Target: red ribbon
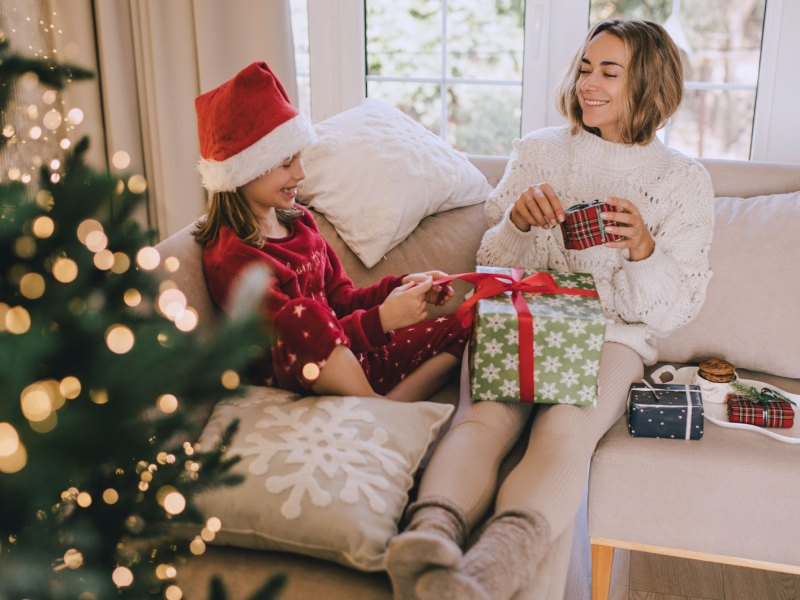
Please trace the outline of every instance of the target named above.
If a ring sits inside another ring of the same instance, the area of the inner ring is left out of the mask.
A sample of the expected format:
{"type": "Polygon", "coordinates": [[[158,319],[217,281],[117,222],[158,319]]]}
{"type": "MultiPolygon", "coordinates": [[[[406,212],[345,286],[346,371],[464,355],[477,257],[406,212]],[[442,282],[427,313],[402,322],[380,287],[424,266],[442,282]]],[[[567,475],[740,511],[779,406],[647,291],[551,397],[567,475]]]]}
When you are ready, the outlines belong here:
{"type": "Polygon", "coordinates": [[[550,273],[544,272],[537,272],[523,279],[524,271],[519,268],[512,268],[510,275],[502,273],[463,273],[444,277],[433,281],[434,285],[445,284],[456,279],[462,280],[475,285],[475,292],[457,310],[455,314],[465,327],[471,326],[474,316],[473,307],[482,299],[489,298],[510,291],[512,302],[517,312],[520,356],[519,363],[520,397],[521,402],[534,402],[534,319],[527,304],[521,294],[522,292],[544,294],[576,295],[598,297],[598,293],[594,290],[559,287],[550,273]]]}

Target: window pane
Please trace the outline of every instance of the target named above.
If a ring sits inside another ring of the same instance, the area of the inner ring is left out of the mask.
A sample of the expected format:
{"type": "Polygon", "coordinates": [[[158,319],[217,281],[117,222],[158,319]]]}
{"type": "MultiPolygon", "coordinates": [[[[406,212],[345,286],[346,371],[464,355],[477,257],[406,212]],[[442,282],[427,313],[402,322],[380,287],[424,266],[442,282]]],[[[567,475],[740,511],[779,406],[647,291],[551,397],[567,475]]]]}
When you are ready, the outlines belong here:
{"type": "Polygon", "coordinates": [[[441,115],[440,86],[436,84],[429,84],[377,81],[369,81],[367,92],[368,97],[379,99],[397,108],[436,134],[440,136],[441,115]]]}
{"type": "Polygon", "coordinates": [[[448,76],[461,78],[506,79],[521,81],[524,43],[524,3],[520,0],[499,0],[495,2],[474,2],[474,0],[449,0],[447,4],[447,32],[448,76]]]}
{"type": "Polygon", "coordinates": [[[367,74],[397,77],[441,77],[442,12],[440,0],[370,0],[365,3],[366,11],[366,32],[367,74]]]}
{"type": "Polygon", "coordinates": [[[744,119],[744,115],[753,115],[755,100],[755,91],[727,90],[689,90],[685,94],[683,103],[669,123],[667,138],[668,144],[690,156],[708,156],[719,158],[747,160],[750,155],[752,128],[752,121],[744,119]]]}
{"type": "Polygon", "coordinates": [[[518,85],[512,86],[456,84],[448,86],[448,142],[457,149],[474,154],[499,155],[509,155],[511,148],[511,141],[520,136],[521,107],[522,88],[518,85]]]}

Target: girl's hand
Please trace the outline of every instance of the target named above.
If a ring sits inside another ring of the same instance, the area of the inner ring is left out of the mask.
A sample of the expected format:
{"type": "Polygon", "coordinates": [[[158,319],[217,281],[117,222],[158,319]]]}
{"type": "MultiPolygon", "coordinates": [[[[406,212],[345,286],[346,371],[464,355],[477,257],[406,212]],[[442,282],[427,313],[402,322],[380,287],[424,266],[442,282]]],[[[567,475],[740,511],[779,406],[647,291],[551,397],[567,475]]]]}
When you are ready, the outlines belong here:
{"type": "Polygon", "coordinates": [[[520,195],[513,205],[510,215],[511,220],[519,230],[527,232],[532,226],[546,228],[554,228],[565,219],[564,211],[560,199],[550,185],[546,183],[539,183],[530,187],[520,195]]]}
{"type": "Polygon", "coordinates": [[[607,204],[617,207],[620,212],[605,212],[600,215],[606,221],[617,221],[617,226],[606,226],[605,230],[610,233],[623,236],[624,240],[605,243],[608,248],[629,249],[629,260],[638,261],[649,257],[654,251],[655,243],[637,207],[627,199],[614,197],[609,197],[604,200],[607,204]]]}
{"type": "MultiPolygon", "coordinates": [[[[450,301],[454,295],[454,289],[449,285],[437,285],[432,286],[425,299],[427,303],[439,306],[443,305],[450,301]]],[[[404,277],[402,283],[417,282],[423,282],[429,277],[434,280],[448,276],[447,273],[437,270],[423,272],[410,274],[404,277]]]]}
{"type": "Polygon", "coordinates": [[[428,315],[426,308],[426,296],[431,291],[433,278],[429,276],[421,282],[411,281],[395,288],[386,298],[379,308],[381,323],[385,332],[415,324],[426,319],[428,315]]]}

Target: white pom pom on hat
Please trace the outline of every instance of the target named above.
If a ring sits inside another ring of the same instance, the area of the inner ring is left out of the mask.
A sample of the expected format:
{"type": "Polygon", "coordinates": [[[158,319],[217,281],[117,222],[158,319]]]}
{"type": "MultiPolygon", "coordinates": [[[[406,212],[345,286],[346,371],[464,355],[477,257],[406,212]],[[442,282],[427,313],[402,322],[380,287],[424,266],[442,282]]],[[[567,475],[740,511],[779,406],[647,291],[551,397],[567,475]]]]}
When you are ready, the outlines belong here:
{"type": "Polygon", "coordinates": [[[233,78],[216,88],[197,97],[195,101],[201,156],[198,166],[204,187],[210,192],[232,191],[271,170],[316,140],[312,124],[293,107],[281,83],[265,62],[254,62],[240,71],[233,78]]]}

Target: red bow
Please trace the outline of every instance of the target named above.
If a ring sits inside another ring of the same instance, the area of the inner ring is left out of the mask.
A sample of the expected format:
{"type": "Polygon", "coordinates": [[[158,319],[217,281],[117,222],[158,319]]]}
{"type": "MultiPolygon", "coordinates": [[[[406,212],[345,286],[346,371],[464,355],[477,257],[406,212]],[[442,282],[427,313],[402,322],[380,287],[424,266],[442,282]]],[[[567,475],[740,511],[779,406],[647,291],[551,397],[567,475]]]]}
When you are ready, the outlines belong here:
{"type": "Polygon", "coordinates": [[[473,308],[478,301],[510,291],[512,301],[517,312],[520,356],[519,362],[520,398],[522,402],[534,402],[534,318],[520,292],[547,294],[576,295],[598,297],[597,291],[591,290],[559,287],[550,273],[544,272],[537,272],[523,279],[524,271],[519,268],[512,268],[510,275],[502,273],[465,273],[447,276],[433,281],[434,285],[447,283],[459,279],[475,285],[475,292],[457,310],[455,314],[466,328],[471,324],[474,317],[473,308]]]}

